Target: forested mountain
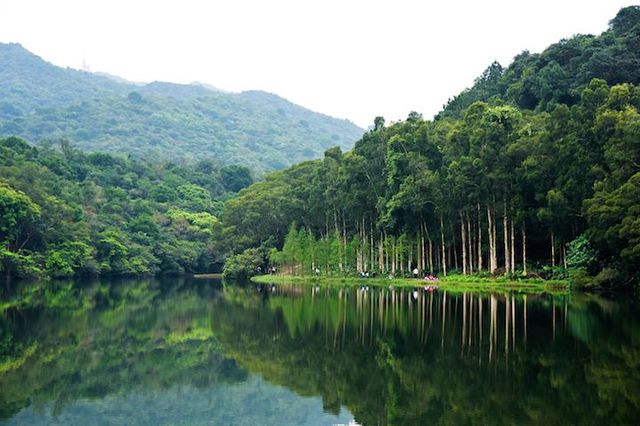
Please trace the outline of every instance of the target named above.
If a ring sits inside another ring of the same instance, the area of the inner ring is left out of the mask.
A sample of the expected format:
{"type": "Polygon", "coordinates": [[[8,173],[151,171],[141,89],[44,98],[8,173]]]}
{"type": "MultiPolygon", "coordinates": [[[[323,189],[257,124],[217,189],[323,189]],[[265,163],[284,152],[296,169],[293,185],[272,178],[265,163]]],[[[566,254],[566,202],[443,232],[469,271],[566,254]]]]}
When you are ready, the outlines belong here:
{"type": "Polygon", "coordinates": [[[91,275],[152,274],[162,272],[182,272],[211,271],[216,259],[210,248],[210,239],[224,200],[252,182],[249,169],[234,165],[219,167],[210,160],[203,160],[187,167],[168,163],[148,163],[143,160],[126,159],[102,153],[84,154],[63,140],[58,147],[44,144],[36,148],[16,137],[0,139],[0,270],[5,278],[45,274],[54,277],[66,277],[86,274],[91,275]]]}
{"type": "MultiPolygon", "coordinates": [[[[309,273],[317,268],[327,274],[344,274],[363,270],[405,275],[414,268],[444,274],[453,270],[465,274],[476,272],[525,276],[531,272],[558,277],[573,276],[576,282],[584,282],[587,274],[597,275],[595,282],[602,285],[637,281],[640,256],[640,87],[622,81],[637,82],[640,78],[640,67],[629,68],[610,82],[593,78],[579,91],[586,77],[578,66],[565,72],[566,87],[551,88],[544,106],[537,101],[521,105],[510,97],[513,91],[495,95],[486,102],[473,100],[479,86],[462,95],[471,105],[456,104],[460,111],[454,114],[452,103],[436,121],[425,121],[418,113],[411,113],[406,121],[387,126],[381,117],[347,154],[336,148],[327,151],[323,160],[307,162],[267,176],[265,180],[244,190],[226,204],[217,238],[228,253],[244,252],[242,259],[253,262],[270,251],[269,259],[295,273],[309,273]]],[[[624,44],[640,37],[640,8],[624,8],[612,22],[611,29],[600,38],[587,37],[583,40],[611,40],[610,59],[601,56],[602,69],[618,69],[619,65],[636,61],[639,43],[624,44]]],[[[569,45],[562,43],[545,51],[544,57],[569,45]]],[[[509,70],[498,81],[511,75],[509,70]]]]}
{"type": "Polygon", "coordinates": [[[223,164],[242,164],[259,173],[285,167],[304,160],[321,157],[324,150],[335,145],[348,149],[363,131],[352,123],[310,111],[269,93],[257,91],[226,93],[200,84],[184,85],[160,82],[138,85],[101,75],[53,66],[17,44],[0,44],[0,136],[19,136],[36,143],[42,140],[69,139],[75,146],[92,152],[129,153],[139,158],[176,159],[192,160],[210,157],[223,164]]]}
{"type": "Polygon", "coordinates": [[[582,89],[594,78],[601,78],[611,85],[625,83],[640,84],[640,32],[637,26],[640,21],[640,9],[634,6],[622,9],[610,23],[608,30],[597,36],[591,35],[577,35],[560,41],[538,54],[532,54],[526,51],[517,56],[506,69],[496,62],[490,65],[481,76],[477,78],[474,85],[449,101],[438,117],[454,117],[461,118],[464,110],[476,101],[484,101],[493,104],[505,101],[522,109],[541,111],[551,111],[559,104],[573,105],[579,102],[582,89]]]}

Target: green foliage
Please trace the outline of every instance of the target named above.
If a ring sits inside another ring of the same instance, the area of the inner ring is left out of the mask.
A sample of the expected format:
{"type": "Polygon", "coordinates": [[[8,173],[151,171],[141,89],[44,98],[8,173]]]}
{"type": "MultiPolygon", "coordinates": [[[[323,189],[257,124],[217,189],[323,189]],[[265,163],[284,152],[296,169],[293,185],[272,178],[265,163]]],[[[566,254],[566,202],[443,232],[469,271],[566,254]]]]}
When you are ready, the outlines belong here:
{"type": "Polygon", "coordinates": [[[21,242],[20,239],[24,234],[28,232],[27,228],[32,227],[40,215],[40,208],[27,195],[20,191],[17,191],[0,181],[0,240],[7,244],[16,246],[21,242]]]}
{"type": "Polygon", "coordinates": [[[223,209],[221,200],[232,195],[223,188],[219,165],[204,160],[192,166],[179,166],[168,163],[150,163],[98,153],[86,155],[67,142],[62,140],[59,151],[52,143],[35,149],[17,138],[0,139],[0,177],[0,240],[3,252],[0,266],[5,278],[30,276],[43,271],[49,276],[58,278],[90,274],[152,274],[160,272],[181,272],[210,271],[217,260],[211,249],[211,239],[218,221],[216,215],[223,209]]]}
{"type": "Polygon", "coordinates": [[[559,104],[576,105],[580,100],[580,93],[594,78],[601,79],[612,85],[624,83],[640,84],[640,75],[637,64],[640,59],[640,51],[638,42],[640,38],[640,9],[637,5],[622,8],[610,24],[609,30],[597,36],[587,35],[576,35],[552,45],[539,54],[532,54],[526,51],[516,56],[507,69],[495,62],[478,78],[474,81],[474,85],[448,101],[443,110],[438,115],[438,120],[450,117],[461,118],[468,107],[478,100],[495,105],[506,102],[524,109],[543,111],[551,111],[559,104]]]}
{"type": "Polygon", "coordinates": [[[27,251],[13,252],[2,246],[0,246],[0,272],[6,277],[14,276],[20,278],[32,277],[40,275],[42,271],[36,259],[37,257],[27,251]]]}
{"type": "MultiPolygon", "coordinates": [[[[16,135],[31,141],[66,137],[75,145],[87,151],[131,154],[136,158],[154,158],[174,161],[178,159],[194,162],[204,158],[214,159],[227,165],[242,164],[251,168],[257,175],[321,156],[324,150],[334,145],[349,149],[363,131],[349,121],[337,119],[310,111],[269,93],[256,91],[230,93],[214,90],[198,84],[184,85],[156,82],[142,86],[89,73],[53,66],[16,44],[0,44],[0,136],[16,135]]],[[[236,177],[226,176],[226,190],[236,192],[248,182],[245,175],[235,170],[236,177]]]]}
{"type": "Polygon", "coordinates": [[[223,277],[226,279],[245,280],[258,273],[258,267],[263,267],[265,263],[264,249],[258,248],[250,248],[239,254],[233,255],[227,258],[224,265],[223,277]]]}
{"type": "Polygon", "coordinates": [[[251,171],[247,167],[243,167],[238,165],[232,165],[228,166],[225,166],[220,169],[220,172],[222,183],[225,189],[230,192],[238,192],[242,189],[252,184],[254,180],[251,175],[251,171]]]}
{"type": "MultiPolygon", "coordinates": [[[[86,243],[79,241],[72,241],[63,243],[56,247],[51,249],[46,253],[45,262],[45,269],[50,276],[58,278],[69,277],[73,276],[77,271],[81,272],[93,261],[91,247],[86,243]]],[[[98,271],[92,270],[93,274],[98,271]]]]}
{"type": "Polygon", "coordinates": [[[597,266],[598,258],[598,254],[591,242],[588,234],[584,233],[568,244],[567,253],[567,266],[574,268],[579,268],[591,271],[597,266]]]}

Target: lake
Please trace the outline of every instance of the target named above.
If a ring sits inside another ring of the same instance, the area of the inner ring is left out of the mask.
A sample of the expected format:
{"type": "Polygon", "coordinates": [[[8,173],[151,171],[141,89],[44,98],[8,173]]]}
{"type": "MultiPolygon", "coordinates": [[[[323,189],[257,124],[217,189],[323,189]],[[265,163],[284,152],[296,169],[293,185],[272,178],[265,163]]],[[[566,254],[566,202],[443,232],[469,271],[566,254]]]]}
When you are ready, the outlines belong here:
{"type": "Polygon", "coordinates": [[[565,296],[540,295],[456,294],[420,289],[315,287],[295,285],[222,285],[219,281],[177,278],[23,284],[19,292],[23,303],[5,302],[0,317],[0,424],[124,424],[323,425],[346,424],[377,425],[446,424],[637,424],[640,417],[640,315],[634,298],[605,298],[584,293],[565,296]]]}

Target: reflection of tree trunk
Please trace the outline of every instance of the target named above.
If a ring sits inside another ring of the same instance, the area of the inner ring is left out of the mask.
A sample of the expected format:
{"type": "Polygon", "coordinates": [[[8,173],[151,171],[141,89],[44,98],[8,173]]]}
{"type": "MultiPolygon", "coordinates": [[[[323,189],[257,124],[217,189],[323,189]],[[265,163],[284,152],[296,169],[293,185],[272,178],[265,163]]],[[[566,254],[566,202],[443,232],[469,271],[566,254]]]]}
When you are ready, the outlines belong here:
{"type": "Polygon", "coordinates": [[[510,325],[510,300],[509,296],[506,296],[505,299],[505,349],[504,347],[505,352],[505,356],[507,356],[508,358],[509,351],[509,347],[510,325]]]}
{"type": "Polygon", "coordinates": [[[506,201],[504,201],[503,218],[503,229],[504,251],[504,259],[505,271],[507,274],[511,272],[510,269],[510,264],[509,241],[509,234],[508,219],[507,214],[506,201]]]}
{"type": "Polygon", "coordinates": [[[555,302],[555,298],[552,303],[552,324],[553,340],[555,340],[556,328],[556,317],[555,302]]]}
{"type": "Polygon", "coordinates": [[[469,316],[468,337],[468,345],[470,348],[472,344],[473,324],[473,304],[474,300],[473,298],[473,294],[470,294],[469,307],[469,316]]]}
{"type": "MultiPolygon", "coordinates": [[[[341,322],[337,321],[334,329],[333,350],[334,355],[337,347],[338,334],[340,323],[341,322]]],[[[341,314],[342,302],[342,294],[343,290],[341,288],[338,293],[338,308],[339,314],[341,314]]]]}
{"type": "Polygon", "coordinates": [[[466,301],[467,297],[466,291],[464,294],[463,292],[463,314],[462,333],[462,337],[461,335],[462,341],[462,347],[466,346],[465,345],[466,339],[467,318],[467,305],[466,301]]]}
{"type": "Polygon", "coordinates": [[[496,331],[497,321],[497,301],[496,296],[492,294],[490,297],[490,343],[489,356],[489,360],[492,360],[493,350],[495,342],[497,342],[497,335],[496,331]]]}
{"type": "Polygon", "coordinates": [[[515,310],[516,302],[514,296],[511,296],[511,319],[512,341],[512,348],[515,352],[515,345],[516,327],[515,310]]]}
{"type": "Polygon", "coordinates": [[[524,337],[524,341],[526,344],[527,338],[527,295],[525,295],[523,296],[524,302],[524,316],[523,320],[524,324],[523,331],[524,337]]]}
{"type": "Polygon", "coordinates": [[[433,320],[433,292],[431,292],[429,296],[429,327],[431,327],[433,320]]]}
{"type": "Polygon", "coordinates": [[[478,298],[478,319],[479,345],[478,345],[480,349],[482,348],[483,326],[483,300],[481,295],[479,295],[478,298]]]}
{"type": "Polygon", "coordinates": [[[447,297],[446,290],[443,295],[442,302],[442,314],[441,335],[441,348],[443,348],[444,344],[445,329],[446,315],[446,295],[447,297]]]}
{"type": "Polygon", "coordinates": [[[370,328],[369,326],[370,334],[370,344],[374,343],[373,342],[373,338],[374,320],[374,305],[375,307],[374,293],[372,293],[370,300],[370,306],[369,304],[370,314],[370,328]]]}

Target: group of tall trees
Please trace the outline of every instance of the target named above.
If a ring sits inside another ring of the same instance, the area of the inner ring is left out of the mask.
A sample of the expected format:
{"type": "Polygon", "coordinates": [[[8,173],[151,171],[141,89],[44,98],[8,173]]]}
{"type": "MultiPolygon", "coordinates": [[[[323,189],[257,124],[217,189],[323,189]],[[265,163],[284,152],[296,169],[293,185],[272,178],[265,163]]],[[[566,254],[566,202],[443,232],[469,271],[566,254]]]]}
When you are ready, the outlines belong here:
{"type": "Polygon", "coordinates": [[[0,139],[0,272],[4,281],[19,277],[38,275],[61,277],[86,274],[152,274],[160,272],[184,272],[211,271],[219,260],[211,249],[211,240],[224,200],[252,182],[250,170],[240,166],[221,166],[210,159],[191,164],[154,163],[101,153],[85,154],[63,140],[58,143],[45,143],[36,148],[17,138],[0,139]]]}
{"type": "Polygon", "coordinates": [[[270,259],[292,273],[374,271],[394,274],[414,271],[445,274],[453,270],[463,273],[522,274],[547,270],[557,276],[567,276],[567,270],[581,270],[579,277],[598,274],[601,282],[638,280],[634,267],[640,259],[640,114],[640,73],[635,65],[640,59],[640,6],[624,7],[611,22],[608,30],[597,36],[577,36],[553,45],[540,54],[523,53],[506,69],[494,62],[476,81],[474,86],[450,101],[432,122],[412,112],[407,119],[387,126],[380,116],[349,153],[336,148],[326,151],[323,161],[307,162],[267,176],[266,180],[249,188],[225,205],[222,224],[216,232],[219,242],[229,255],[255,246],[271,252],[270,259]]]}
{"type": "Polygon", "coordinates": [[[504,102],[476,102],[466,109],[462,119],[444,118],[431,122],[412,112],[406,120],[386,127],[382,118],[356,144],[352,152],[342,153],[338,148],[327,151],[323,160],[309,162],[269,176],[266,181],[248,188],[226,204],[220,233],[238,250],[267,243],[284,249],[272,252],[271,259],[296,273],[319,270],[329,272],[375,271],[395,274],[413,271],[445,274],[453,269],[462,273],[524,273],[548,264],[559,272],[569,267],[579,267],[594,273],[611,264],[634,278],[633,266],[640,258],[639,187],[640,173],[640,89],[628,83],[611,87],[603,80],[593,79],[581,93],[579,102],[571,106],[560,104],[549,112],[521,110],[504,102]]]}
{"type": "MultiPolygon", "coordinates": [[[[635,267],[640,259],[640,72],[640,6],[623,8],[599,36],[575,36],[534,55],[522,54],[506,69],[494,62],[476,81],[474,86],[449,102],[432,122],[414,112],[403,121],[387,125],[381,116],[346,154],[338,147],[327,149],[322,160],[308,161],[265,176],[264,180],[243,189],[253,181],[249,170],[239,166],[221,166],[208,159],[182,166],[165,162],[154,163],[98,153],[84,154],[63,141],[57,148],[45,143],[37,149],[16,138],[0,139],[0,269],[7,277],[44,272],[56,277],[85,273],[147,273],[209,270],[226,259],[227,275],[247,275],[268,260],[293,273],[347,274],[360,271],[407,275],[416,268],[422,273],[528,274],[534,272],[566,276],[568,270],[581,272],[573,278],[596,274],[600,283],[638,281],[635,267]]],[[[126,100],[137,105],[145,99],[139,94],[126,100]]]]}

